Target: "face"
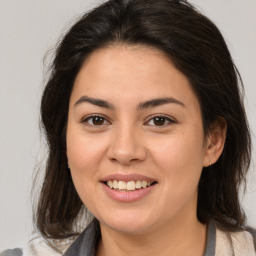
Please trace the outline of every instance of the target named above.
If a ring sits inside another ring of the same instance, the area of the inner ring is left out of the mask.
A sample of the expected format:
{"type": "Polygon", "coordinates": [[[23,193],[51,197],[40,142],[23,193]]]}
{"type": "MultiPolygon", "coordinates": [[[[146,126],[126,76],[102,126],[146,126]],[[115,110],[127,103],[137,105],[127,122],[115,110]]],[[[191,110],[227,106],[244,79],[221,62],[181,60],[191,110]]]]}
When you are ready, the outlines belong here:
{"type": "Polygon", "coordinates": [[[70,100],[68,119],[67,138],[67,155],[73,181],[80,198],[92,214],[104,225],[114,230],[130,233],[142,233],[191,219],[196,219],[197,187],[203,166],[208,165],[207,150],[207,144],[205,140],[199,103],[188,80],[160,51],[144,46],[116,46],[98,50],[92,53],[82,67],[76,78],[70,100]]]}

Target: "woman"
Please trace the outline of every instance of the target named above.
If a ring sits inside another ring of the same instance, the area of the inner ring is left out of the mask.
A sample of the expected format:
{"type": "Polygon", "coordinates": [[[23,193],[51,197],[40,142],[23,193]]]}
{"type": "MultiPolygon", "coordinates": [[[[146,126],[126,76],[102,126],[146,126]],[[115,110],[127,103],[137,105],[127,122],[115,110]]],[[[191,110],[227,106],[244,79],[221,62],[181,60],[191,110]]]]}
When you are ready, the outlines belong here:
{"type": "MultiPolygon", "coordinates": [[[[214,24],[186,1],[150,0],[111,0],[86,14],[73,26],[60,43],[52,67],[52,72],[43,95],[41,105],[41,117],[49,147],[49,152],[44,181],[35,218],[41,237],[31,241],[23,251],[23,255],[177,255],[255,255],[252,235],[245,230],[245,217],[238,200],[238,190],[246,175],[250,162],[250,134],[239,88],[240,77],[221,34],[214,24]],[[81,226],[92,216],[93,220],[82,233],[81,226]]],[[[5,252],[5,255],[22,255],[21,250],[5,252]]]]}

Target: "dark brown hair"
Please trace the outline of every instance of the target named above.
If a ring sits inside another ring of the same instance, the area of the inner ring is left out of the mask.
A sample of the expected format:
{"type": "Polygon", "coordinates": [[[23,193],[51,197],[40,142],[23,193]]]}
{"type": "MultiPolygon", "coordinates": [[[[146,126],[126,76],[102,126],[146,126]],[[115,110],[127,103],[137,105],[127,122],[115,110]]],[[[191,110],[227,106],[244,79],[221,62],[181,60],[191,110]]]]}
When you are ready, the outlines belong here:
{"type": "Polygon", "coordinates": [[[44,237],[51,238],[65,238],[75,234],[74,227],[77,217],[84,207],[75,189],[67,166],[66,147],[66,127],[69,101],[74,81],[83,63],[89,54],[99,48],[118,43],[130,45],[144,45],[153,47],[165,53],[179,70],[188,78],[201,106],[202,115],[205,134],[209,131],[210,124],[219,117],[223,117],[227,123],[226,143],[222,154],[216,163],[210,167],[203,169],[199,184],[198,203],[197,215],[200,222],[207,223],[212,219],[216,220],[220,225],[229,230],[233,230],[243,226],[245,219],[239,203],[238,191],[241,184],[244,180],[250,163],[251,145],[250,135],[241,95],[242,83],[224,40],[218,28],[206,17],[197,11],[192,5],[185,1],[163,0],[110,0],[84,15],[66,34],[58,46],[52,66],[50,77],[43,93],[41,105],[41,118],[49,149],[48,158],[43,185],[37,207],[36,218],[37,227],[44,237]]]}

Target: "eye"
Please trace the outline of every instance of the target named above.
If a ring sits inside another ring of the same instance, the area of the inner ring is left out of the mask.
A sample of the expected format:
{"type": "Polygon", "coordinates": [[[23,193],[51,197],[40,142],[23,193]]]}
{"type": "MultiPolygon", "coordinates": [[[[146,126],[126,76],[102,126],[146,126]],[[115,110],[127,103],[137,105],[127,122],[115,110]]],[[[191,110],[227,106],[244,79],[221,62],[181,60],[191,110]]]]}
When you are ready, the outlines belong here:
{"type": "Polygon", "coordinates": [[[103,117],[98,115],[96,115],[87,117],[81,121],[83,122],[81,123],[85,123],[91,126],[100,126],[105,125],[110,123],[103,117]]]}
{"type": "Polygon", "coordinates": [[[147,125],[154,126],[168,126],[166,125],[173,123],[177,123],[174,120],[168,117],[164,116],[156,116],[152,117],[149,121],[146,122],[147,125]]]}

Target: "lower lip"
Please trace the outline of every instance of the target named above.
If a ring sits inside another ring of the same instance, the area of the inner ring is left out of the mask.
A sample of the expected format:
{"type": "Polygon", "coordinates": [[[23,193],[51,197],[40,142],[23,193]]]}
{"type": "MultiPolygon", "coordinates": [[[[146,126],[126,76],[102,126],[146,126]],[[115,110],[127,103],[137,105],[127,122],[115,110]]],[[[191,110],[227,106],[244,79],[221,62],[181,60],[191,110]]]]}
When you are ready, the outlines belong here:
{"type": "Polygon", "coordinates": [[[108,196],[113,199],[120,202],[133,202],[141,199],[150,193],[154,188],[156,184],[148,187],[132,191],[123,192],[112,189],[104,183],[102,183],[104,189],[108,196]]]}

